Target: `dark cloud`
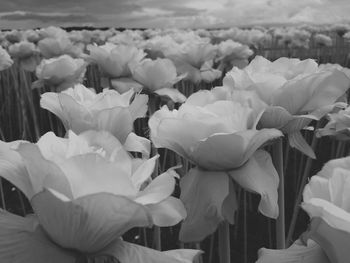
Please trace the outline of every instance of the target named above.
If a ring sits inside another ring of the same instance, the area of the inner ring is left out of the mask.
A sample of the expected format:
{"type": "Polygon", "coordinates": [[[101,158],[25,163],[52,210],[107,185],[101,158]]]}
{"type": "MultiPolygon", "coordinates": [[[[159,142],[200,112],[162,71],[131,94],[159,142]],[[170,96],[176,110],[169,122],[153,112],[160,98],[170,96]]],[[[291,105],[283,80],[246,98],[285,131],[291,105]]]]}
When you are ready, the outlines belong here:
{"type": "Polygon", "coordinates": [[[51,22],[55,22],[59,23],[66,22],[78,23],[93,22],[97,22],[98,20],[97,18],[91,15],[71,14],[42,14],[27,12],[29,13],[23,12],[25,13],[18,13],[8,14],[0,16],[1,21],[2,20],[14,21],[25,20],[34,20],[39,21],[44,23],[51,22]]]}

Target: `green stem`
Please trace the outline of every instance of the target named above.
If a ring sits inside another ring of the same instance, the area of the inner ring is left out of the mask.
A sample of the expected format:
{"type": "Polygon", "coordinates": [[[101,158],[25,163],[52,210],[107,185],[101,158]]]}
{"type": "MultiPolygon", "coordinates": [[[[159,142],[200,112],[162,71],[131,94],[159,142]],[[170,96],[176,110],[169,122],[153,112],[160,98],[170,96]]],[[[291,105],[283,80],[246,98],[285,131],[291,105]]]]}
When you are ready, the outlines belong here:
{"type": "Polygon", "coordinates": [[[273,157],[274,165],[279,175],[278,201],[279,211],[279,215],[276,222],[276,248],[279,249],[284,249],[285,247],[285,195],[284,190],[283,157],[283,143],[282,139],[279,139],[273,146],[273,157]]]}
{"type": "Polygon", "coordinates": [[[153,245],[154,249],[159,250],[157,251],[161,251],[161,231],[160,227],[156,226],[154,226],[153,231],[153,245]]]}
{"type": "MultiPolygon", "coordinates": [[[[292,238],[294,231],[297,219],[300,207],[300,204],[304,187],[307,181],[307,179],[311,169],[313,159],[312,159],[308,157],[305,166],[301,181],[297,192],[297,197],[294,204],[293,212],[291,222],[289,228],[287,237],[286,242],[288,246],[291,244],[292,238]]],[[[311,144],[312,150],[313,148],[315,152],[317,142],[317,138],[315,134],[314,133],[311,144]]]]}
{"type": "Polygon", "coordinates": [[[219,253],[220,263],[230,263],[230,234],[229,223],[225,221],[221,223],[218,228],[219,240],[219,253]]]}

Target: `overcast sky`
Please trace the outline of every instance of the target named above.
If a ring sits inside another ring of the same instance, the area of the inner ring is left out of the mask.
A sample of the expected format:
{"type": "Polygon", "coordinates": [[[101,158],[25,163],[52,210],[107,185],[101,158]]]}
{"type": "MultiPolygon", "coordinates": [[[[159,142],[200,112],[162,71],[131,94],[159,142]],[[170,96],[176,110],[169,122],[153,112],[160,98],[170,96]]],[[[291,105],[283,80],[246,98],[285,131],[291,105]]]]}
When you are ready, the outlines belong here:
{"type": "Polygon", "coordinates": [[[0,0],[0,28],[31,28],[51,25],[64,26],[81,26],[86,25],[99,27],[103,26],[114,27],[221,27],[267,23],[314,23],[318,24],[343,22],[345,20],[350,21],[350,0],[0,0]]]}

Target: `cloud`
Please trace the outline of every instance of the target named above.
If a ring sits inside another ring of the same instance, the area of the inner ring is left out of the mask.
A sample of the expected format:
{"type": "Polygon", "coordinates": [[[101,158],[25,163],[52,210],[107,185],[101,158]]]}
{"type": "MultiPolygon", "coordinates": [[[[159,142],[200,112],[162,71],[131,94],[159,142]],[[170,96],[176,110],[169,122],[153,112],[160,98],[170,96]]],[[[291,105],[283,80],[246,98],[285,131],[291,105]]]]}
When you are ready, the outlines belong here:
{"type": "Polygon", "coordinates": [[[91,15],[76,14],[54,13],[43,13],[21,12],[14,12],[12,13],[0,14],[0,20],[16,21],[25,20],[34,20],[39,21],[44,23],[51,22],[61,23],[64,22],[78,23],[91,22],[97,22],[98,20],[97,18],[91,15]]]}

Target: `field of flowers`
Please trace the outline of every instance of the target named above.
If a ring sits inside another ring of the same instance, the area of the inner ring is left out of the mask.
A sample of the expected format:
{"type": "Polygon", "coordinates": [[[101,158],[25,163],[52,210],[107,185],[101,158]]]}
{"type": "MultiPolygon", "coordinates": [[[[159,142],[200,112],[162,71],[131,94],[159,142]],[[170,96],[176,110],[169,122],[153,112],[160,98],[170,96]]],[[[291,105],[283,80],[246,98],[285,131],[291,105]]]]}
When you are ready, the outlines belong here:
{"type": "Polygon", "coordinates": [[[349,256],[350,224],[350,149],[347,142],[350,138],[350,113],[348,90],[350,86],[350,25],[335,25],[319,27],[305,26],[301,27],[204,30],[155,29],[139,30],[65,30],[55,27],[23,31],[0,31],[0,262],[8,263],[118,263],[217,263],[288,263],[347,263],[349,256]]]}

